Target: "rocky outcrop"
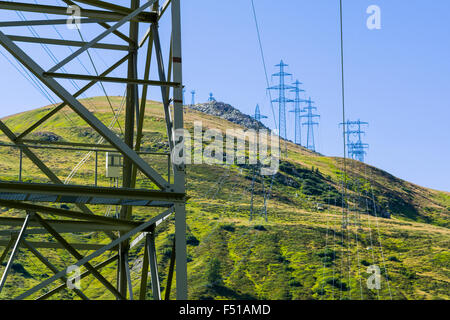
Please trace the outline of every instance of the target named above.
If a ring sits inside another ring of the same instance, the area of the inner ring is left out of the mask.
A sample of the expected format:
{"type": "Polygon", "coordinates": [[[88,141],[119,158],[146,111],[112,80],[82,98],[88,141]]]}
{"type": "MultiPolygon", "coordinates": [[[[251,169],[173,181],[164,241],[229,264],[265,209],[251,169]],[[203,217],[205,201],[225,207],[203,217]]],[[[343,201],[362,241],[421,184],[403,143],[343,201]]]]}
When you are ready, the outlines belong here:
{"type": "Polygon", "coordinates": [[[187,106],[190,108],[204,113],[210,115],[218,117],[229,121],[250,129],[254,129],[256,130],[261,129],[265,129],[270,130],[265,126],[261,122],[257,121],[252,117],[243,113],[237,109],[230,105],[222,102],[213,101],[211,102],[193,105],[187,106]]]}
{"type": "Polygon", "coordinates": [[[33,133],[33,137],[34,135],[38,140],[43,141],[51,142],[55,142],[63,140],[62,137],[52,132],[45,131],[47,132],[39,132],[33,133]]]}

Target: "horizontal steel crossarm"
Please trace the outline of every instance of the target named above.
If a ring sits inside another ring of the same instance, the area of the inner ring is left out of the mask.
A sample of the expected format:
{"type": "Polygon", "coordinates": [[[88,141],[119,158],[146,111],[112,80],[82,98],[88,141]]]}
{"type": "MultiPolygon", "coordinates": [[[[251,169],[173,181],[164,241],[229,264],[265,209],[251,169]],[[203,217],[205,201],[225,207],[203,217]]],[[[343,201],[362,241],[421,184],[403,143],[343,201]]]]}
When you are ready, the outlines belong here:
{"type": "MultiPolygon", "coordinates": [[[[4,237],[5,236],[10,237],[16,235],[17,235],[18,231],[15,229],[3,229],[5,230],[0,230],[0,237],[4,237]]],[[[44,234],[48,232],[45,229],[41,228],[35,228],[27,230],[25,232],[26,235],[29,235],[44,234]]],[[[69,231],[63,230],[58,231],[61,233],[72,233],[72,231],[68,230],[69,231]]],[[[2,242],[3,244],[5,243],[3,242],[2,242]]]]}
{"type": "MultiPolygon", "coordinates": [[[[81,143],[62,141],[49,141],[41,140],[25,139],[21,139],[21,142],[26,143],[27,147],[34,148],[47,148],[51,149],[54,148],[63,150],[84,151],[114,151],[111,146],[106,144],[86,143],[81,143]]],[[[5,145],[3,144],[0,143],[0,145],[5,145]]]]}
{"type": "MultiPolygon", "coordinates": [[[[45,221],[47,222],[59,232],[83,232],[106,231],[122,231],[126,232],[133,228],[129,226],[104,224],[96,222],[81,221],[75,220],[67,220],[49,219],[45,221]]],[[[6,217],[0,217],[0,225],[5,226],[21,226],[24,222],[24,218],[6,217]]],[[[40,225],[34,221],[30,221],[29,224],[30,227],[39,227],[40,225]]],[[[140,223],[135,223],[138,225],[140,223]]]]}
{"type": "MultiPolygon", "coordinates": [[[[27,147],[31,149],[45,149],[56,150],[77,151],[81,151],[114,152],[115,150],[112,146],[101,144],[76,143],[60,141],[48,141],[27,139],[23,139],[22,142],[27,144],[14,143],[16,144],[11,144],[0,142],[0,146],[5,147],[12,147],[14,148],[27,147]]],[[[138,154],[155,155],[168,157],[171,155],[168,153],[161,152],[141,151],[137,151],[138,154]]]]}
{"type": "MultiPolygon", "coordinates": [[[[5,1],[0,1],[0,9],[9,10],[31,12],[43,13],[59,15],[73,15],[67,12],[67,7],[54,6],[50,5],[41,5],[26,3],[15,2],[5,1]]],[[[105,19],[116,21],[123,19],[126,15],[122,13],[100,10],[82,9],[79,16],[83,17],[105,19]]],[[[139,12],[127,20],[130,20],[142,22],[152,22],[156,21],[157,17],[157,13],[149,12],[139,12]]]]}
{"type": "MultiPolygon", "coordinates": [[[[44,76],[44,70],[27,55],[2,32],[0,30],[0,42],[5,48],[9,52],[59,97],[65,102],[84,120],[104,138],[141,170],[143,174],[153,181],[159,188],[164,189],[170,188],[170,184],[163,178],[140,157],[125,143],[114,133],[109,129],[55,80],[44,76]]],[[[153,3],[151,1],[147,3],[153,3]]]]}
{"type": "Polygon", "coordinates": [[[12,208],[26,210],[63,217],[91,221],[113,225],[120,225],[132,228],[138,226],[131,221],[90,214],[68,210],[52,207],[48,207],[16,201],[0,200],[0,205],[8,208],[12,208]]]}
{"type": "MultiPolygon", "coordinates": [[[[46,249],[64,249],[64,248],[61,244],[53,242],[43,242],[37,241],[33,242],[29,241],[27,242],[35,248],[46,249]]],[[[71,246],[78,250],[95,251],[102,248],[104,245],[100,244],[76,243],[71,243],[71,246]]],[[[8,240],[0,240],[0,247],[4,247],[7,244],[8,240]]],[[[118,251],[118,246],[112,248],[107,251],[118,251]]],[[[25,232],[26,235],[30,233],[26,232],[25,232]]],[[[45,233],[49,233],[46,230],[45,233]]]]}
{"type": "Polygon", "coordinates": [[[99,76],[87,75],[76,74],[64,73],[51,73],[47,72],[43,74],[46,76],[56,78],[70,79],[79,80],[91,80],[105,82],[125,83],[130,84],[136,84],[156,86],[169,87],[176,87],[180,86],[180,83],[171,82],[139,79],[128,78],[110,77],[99,76]]]}
{"type": "MultiPolygon", "coordinates": [[[[75,185],[67,185],[36,183],[12,182],[0,182],[0,198],[2,193],[11,194],[19,194],[51,196],[58,196],[55,202],[72,203],[83,203],[87,204],[92,203],[102,204],[103,199],[119,199],[113,204],[125,205],[148,206],[151,201],[183,202],[186,198],[185,193],[168,192],[155,190],[103,187],[99,187],[75,185]],[[77,197],[72,199],[68,197],[77,197]],[[60,198],[67,197],[68,199],[60,198]]],[[[44,197],[41,199],[36,197],[32,199],[36,202],[48,202],[44,197]]],[[[112,201],[103,201],[109,205],[112,201]]],[[[30,201],[27,197],[22,201],[30,201]]]]}
{"type": "Polygon", "coordinates": [[[129,8],[114,4],[103,1],[95,0],[73,0],[74,2],[87,4],[93,6],[104,9],[119,13],[125,14],[129,14],[133,11],[129,8]]]}
{"type": "MultiPolygon", "coordinates": [[[[58,45],[76,47],[80,47],[84,46],[87,42],[80,41],[66,40],[56,39],[37,37],[19,36],[15,35],[7,35],[7,37],[13,41],[21,42],[34,43],[45,44],[58,45]]],[[[127,51],[129,49],[127,45],[121,45],[102,43],[97,43],[93,45],[92,44],[92,48],[127,51]]]]}
{"type": "MultiPolygon", "coordinates": [[[[64,107],[67,106],[67,103],[63,102],[32,125],[27,129],[22,132],[17,138],[16,140],[21,140],[25,136],[31,132],[55,114],[64,107]]],[[[117,68],[123,63],[128,60],[129,54],[127,54],[102,73],[101,72],[100,76],[106,76],[117,68]]],[[[79,90],[72,96],[76,97],[79,96],[90,88],[98,82],[96,81],[91,81],[79,90]]]]}
{"type": "MultiPolygon", "coordinates": [[[[76,262],[75,265],[80,266],[84,265],[89,261],[99,256],[108,250],[127,240],[134,235],[145,230],[157,221],[163,218],[167,215],[173,212],[173,207],[143,223],[138,227],[126,233],[117,239],[106,245],[102,248],[76,262]]],[[[29,296],[50,284],[51,283],[65,275],[65,271],[62,271],[57,274],[45,280],[36,286],[15,298],[15,300],[23,299],[29,296]]]]}
{"type": "MultiPolygon", "coordinates": [[[[10,27],[31,26],[35,26],[58,25],[67,25],[67,19],[46,19],[42,20],[38,20],[16,21],[8,21],[0,22],[0,27],[10,27]]],[[[77,22],[81,24],[92,23],[103,23],[111,21],[115,21],[111,19],[98,19],[88,18],[84,18],[77,21],[77,22]]]]}
{"type": "Polygon", "coordinates": [[[48,70],[48,72],[54,72],[62,67],[85,51],[90,48],[96,43],[115,31],[123,25],[130,21],[134,17],[140,13],[153,4],[157,0],[151,0],[146,3],[128,15],[123,18],[118,22],[86,44],[58,63],[55,66],[48,70]]]}

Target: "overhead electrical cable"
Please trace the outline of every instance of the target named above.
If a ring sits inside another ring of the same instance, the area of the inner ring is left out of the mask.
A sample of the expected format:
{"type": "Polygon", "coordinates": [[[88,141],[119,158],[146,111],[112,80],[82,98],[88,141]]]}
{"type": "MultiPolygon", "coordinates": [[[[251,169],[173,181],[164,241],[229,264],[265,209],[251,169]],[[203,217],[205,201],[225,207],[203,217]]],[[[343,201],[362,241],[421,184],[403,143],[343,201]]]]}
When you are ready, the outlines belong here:
{"type": "MultiPolygon", "coordinates": [[[[253,0],[251,0],[252,10],[256,28],[258,41],[260,50],[261,57],[265,75],[266,85],[267,88],[270,87],[265,59],[265,57],[261,39],[258,21],[256,12],[253,0]]],[[[268,92],[270,100],[271,109],[273,114],[273,119],[275,126],[275,128],[278,128],[277,124],[276,115],[275,111],[273,106],[271,93],[269,89],[268,92]]]]}

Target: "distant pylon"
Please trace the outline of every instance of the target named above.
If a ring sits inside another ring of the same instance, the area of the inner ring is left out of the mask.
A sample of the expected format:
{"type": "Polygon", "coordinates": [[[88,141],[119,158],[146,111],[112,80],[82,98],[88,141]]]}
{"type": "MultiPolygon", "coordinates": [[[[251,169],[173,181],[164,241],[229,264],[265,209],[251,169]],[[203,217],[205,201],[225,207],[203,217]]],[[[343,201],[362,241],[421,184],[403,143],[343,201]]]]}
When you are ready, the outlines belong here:
{"type": "Polygon", "coordinates": [[[208,101],[210,102],[215,101],[217,100],[214,98],[212,91],[209,95],[208,101]]]}
{"type": "Polygon", "coordinates": [[[295,93],[294,105],[294,109],[289,111],[294,113],[295,129],[295,138],[294,140],[296,144],[301,145],[301,110],[301,104],[302,102],[306,102],[306,100],[300,98],[300,93],[305,91],[299,88],[302,83],[297,80],[293,84],[295,87],[290,91],[295,93]]]}
{"type": "Polygon", "coordinates": [[[307,126],[307,142],[306,147],[310,150],[315,151],[314,127],[315,125],[319,125],[319,123],[314,121],[314,118],[320,118],[320,115],[316,114],[313,113],[313,110],[317,110],[317,108],[313,106],[312,107],[313,100],[312,102],[310,97],[306,102],[307,102],[307,106],[302,110],[307,113],[304,115],[302,115],[299,117],[306,118],[306,122],[303,122],[302,126],[303,125],[307,126]]]}
{"type": "MultiPolygon", "coordinates": [[[[279,77],[279,84],[268,88],[270,90],[277,90],[279,95],[277,99],[272,100],[272,102],[278,102],[279,106],[279,134],[281,138],[287,139],[286,116],[286,103],[294,102],[293,100],[286,98],[286,91],[295,88],[285,84],[285,77],[293,75],[284,71],[284,70],[287,65],[281,59],[280,64],[276,65],[280,70],[279,72],[272,75],[272,77],[279,77]]],[[[285,140],[285,152],[287,157],[287,145],[285,140]]]]}
{"type": "Polygon", "coordinates": [[[362,142],[362,134],[365,134],[365,131],[362,131],[362,126],[365,126],[369,124],[368,122],[363,122],[358,119],[357,121],[352,121],[348,120],[344,123],[339,124],[341,125],[345,125],[345,130],[347,149],[347,153],[349,158],[357,160],[364,163],[364,156],[367,154],[365,150],[368,149],[369,145],[362,142]],[[357,139],[355,141],[352,137],[357,139]]]}
{"type": "Polygon", "coordinates": [[[183,88],[182,93],[182,104],[185,105],[186,105],[185,102],[185,94],[186,90],[187,89],[183,88]]]}
{"type": "Polygon", "coordinates": [[[257,104],[255,110],[254,119],[259,122],[261,122],[261,119],[269,118],[267,116],[263,115],[261,115],[260,110],[259,104],[257,104]]]}
{"type": "Polygon", "coordinates": [[[195,105],[195,94],[196,94],[195,90],[192,90],[191,93],[192,97],[191,104],[192,106],[195,105]]]}
{"type": "MultiPolygon", "coordinates": [[[[255,184],[257,172],[259,172],[259,174],[263,192],[264,192],[265,188],[264,181],[264,177],[261,176],[261,163],[259,160],[257,164],[252,166],[252,175],[253,173],[251,187],[250,210],[250,221],[252,221],[255,211],[254,206],[255,184]]],[[[256,121],[261,122],[261,119],[268,118],[267,116],[263,115],[261,115],[259,104],[257,104],[255,108],[255,113],[253,117],[256,121]]],[[[267,212],[267,205],[266,196],[264,196],[264,203],[263,212],[259,213],[260,215],[264,215],[266,223],[268,221],[267,212]]],[[[258,126],[257,130],[259,133],[259,128],[258,126]]]]}

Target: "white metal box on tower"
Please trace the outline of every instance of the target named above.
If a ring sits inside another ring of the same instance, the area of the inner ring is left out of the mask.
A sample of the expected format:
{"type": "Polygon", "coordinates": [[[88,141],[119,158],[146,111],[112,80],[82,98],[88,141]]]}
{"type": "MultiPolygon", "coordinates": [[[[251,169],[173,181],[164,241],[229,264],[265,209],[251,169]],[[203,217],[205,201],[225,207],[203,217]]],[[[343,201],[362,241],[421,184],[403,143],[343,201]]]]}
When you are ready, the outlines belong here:
{"type": "Polygon", "coordinates": [[[118,178],[121,176],[122,162],[122,156],[120,153],[108,152],[106,154],[106,177],[111,178],[118,178]]]}

